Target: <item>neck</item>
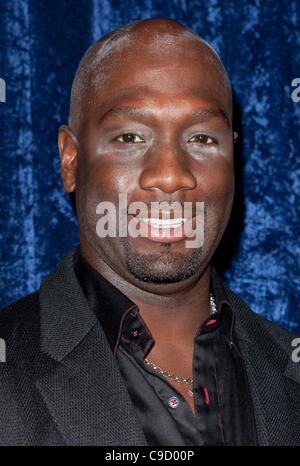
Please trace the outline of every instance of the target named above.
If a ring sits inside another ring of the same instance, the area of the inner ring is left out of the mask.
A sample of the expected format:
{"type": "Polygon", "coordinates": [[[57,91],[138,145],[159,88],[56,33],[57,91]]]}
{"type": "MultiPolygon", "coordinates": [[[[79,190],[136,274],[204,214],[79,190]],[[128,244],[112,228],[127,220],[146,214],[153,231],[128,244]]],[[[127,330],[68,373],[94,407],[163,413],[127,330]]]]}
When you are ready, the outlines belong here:
{"type": "Polygon", "coordinates": [[[111,267],[101,258],[97,252],[81,245],[81,252],[86,261],[104,277],[137,305],[141,316],[149,329],[156,342],[156,347],[160,341],[162,346],[173,344],[191,344],[196,333],[200,325],[210,314],[209,296],[210,286],[210,276],[211,268],[209,264],[195,276],[188,279],[177,284],[146,284],[134,278],[130,280],[124,274],[120,274],[111,267]]]}
{"type": "Polygon", "coordinates": [[[149,328],[156,342],[165,342],[169,344],[171,340],[175,343],[192,341],[201,323],[207,318],[210,313],[209,298],[210,266],[200,278],[196,281],[194,285],[185,290],[170,296],[164,296],[160,295],[158,299],[151,299],[134,300],[139,307],[141,316],[149,328]]]}

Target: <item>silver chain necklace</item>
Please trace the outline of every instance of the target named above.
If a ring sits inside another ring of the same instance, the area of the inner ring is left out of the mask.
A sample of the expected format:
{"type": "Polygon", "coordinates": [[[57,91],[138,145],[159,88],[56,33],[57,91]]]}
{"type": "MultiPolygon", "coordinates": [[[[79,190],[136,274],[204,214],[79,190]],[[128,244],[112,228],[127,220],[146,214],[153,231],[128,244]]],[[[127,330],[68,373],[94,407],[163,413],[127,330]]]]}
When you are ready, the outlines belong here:
{"type": "MultiPolygon", "coordinates": [[[[193,383],[193,378],[191,377],[185,377],[179,376],[166,370],[165,370],[151,362],[147,359],[145,358],[144,360],[145,364],[146,364],[151,367],[154,371],[158,373],[164,377],[169,379],[170,380],[176,381],[180,383],[184,383],[188,385],[192,385],[193,383]]],[[[217,307],[213,296],[210,292],[209,299],[210,305],[211,315],[215,314],[217,311],[217,307]]],[[[191,390],[189,390],[190,395],[193,396],[193,394],[191,390]]]]}

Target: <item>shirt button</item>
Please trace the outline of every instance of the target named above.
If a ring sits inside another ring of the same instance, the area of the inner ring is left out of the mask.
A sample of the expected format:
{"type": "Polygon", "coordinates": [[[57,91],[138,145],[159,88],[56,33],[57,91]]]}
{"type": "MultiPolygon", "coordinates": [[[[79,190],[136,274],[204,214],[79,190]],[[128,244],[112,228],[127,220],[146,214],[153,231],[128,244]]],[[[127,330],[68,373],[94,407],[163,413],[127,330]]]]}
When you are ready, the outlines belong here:
{"type": "Polygon", "coordinates": [[[141,329],[139,328],[135,328],[133,329],[132,329],[130,333],[131,337],[135,339],[139,337],[141,333],[141,329]]]}
{"type": "Polygon", "coordinates": [[[173,397],[169,398],[168,403],[169,407],[173,409],[177,408],[179,406],[180,402],[180,400],[175,396],[171,396],[173,397]]]}

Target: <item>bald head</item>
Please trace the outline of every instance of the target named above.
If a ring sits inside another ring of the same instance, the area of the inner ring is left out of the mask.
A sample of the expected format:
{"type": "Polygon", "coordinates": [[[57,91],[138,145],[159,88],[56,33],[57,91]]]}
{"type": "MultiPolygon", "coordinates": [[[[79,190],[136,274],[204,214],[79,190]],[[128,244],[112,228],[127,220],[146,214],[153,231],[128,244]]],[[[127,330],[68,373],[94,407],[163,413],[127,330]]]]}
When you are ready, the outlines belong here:
{"type": "Polygon", "coordinates": [[[91,45],[82,58],[75,75],[72,86],[70,104],[69,125],[75,135],[77,135],[84,117],[85,110],[93,92],[98,92],[101,88],[114,74],[127,52],[136,50],[137,61],[140,53],[146,53],[153,58],[155,55],[161,59],[176,55],[180,46],[188,56],[192,44],[199,49],[199,60],[215,68],[219,77],[219,86],[224,88],[229,109],[230,119],[232,114],[232,95],[230,82],[225,69],[219,57],[210,45],[194,32],[177,21],[165,18],[155,18],[146,20],[132,22],[107,34],[91,45]]]}

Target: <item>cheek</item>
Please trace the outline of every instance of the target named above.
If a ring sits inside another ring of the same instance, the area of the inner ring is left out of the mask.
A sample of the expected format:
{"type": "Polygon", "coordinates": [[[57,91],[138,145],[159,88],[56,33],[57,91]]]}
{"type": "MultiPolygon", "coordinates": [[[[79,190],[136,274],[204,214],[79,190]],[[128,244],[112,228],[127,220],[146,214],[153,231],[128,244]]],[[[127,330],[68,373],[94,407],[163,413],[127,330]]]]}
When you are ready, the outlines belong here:
{"type": "Polygon", "coordinates": [[[213,167],[206,174],[206,179],[205,183],[206,187],[205,192],[207,219],[207,225],[210,230],[223,231],[227,224],[231,213],[235,187],[234,172],[233,164],[227,160],[226,162],[213,167]]]}
{"type": "Polygon", "coordinates": [[[217,171],[214,173],[212,185],[211,196],[212,201],[215,199],[216,204],[220,204],[220,206],[225,206],[232,203],[234,192],[234,175],[233,168],[228,167],[224,167],[223,171],[217,171]]]}
{"type": "Polygon", "coordinates": [[[234,168],[232,156],[230,154],[214,158],[206,161],[202,164],[193,166],[193,172],[198,174],[197,179],[198,191],[202,193],[203,197],[211,204],[220,205],[225,204],[232,199],[234,191],[234,168]]]}
{"type": "Polygon", "coordinates": [[[119,163],[117,164],[100,157],[96,160],[90,161],[84,160],[80,163],[78,169],[78,188],[85,192],[87,197],[92,198],[98,197],[99,201],[117,201],[118,195],[120,193],[129,194],[135,187],[137,182],[138,170],[119,163]]]}
{"type": "MultiPolygon", "coordinates": [[[[86,236],[93,237],[96,230],[97,223],[100,217],[96,207],[102,202],[109,202],[114,206],[118,215],[120,203],[119,194],[127,194],[129,198],[137,183],[137,179],[138,169],[126,166],[120,163],[116,164],[103,158],[89,162],[86,157],[79,166],[78,175],[78,181],[76,191],[76,205],[79,224],[82,231],[84,231],[86,236]]],[[[108,237],[106,242],[112,241],[108,237]]]]}
{"type": "Polygon", "coordinates": [[[118,193],[129,193],[135,186],[139,167],[135,167],[132,163],[128,164],[125,160],[113,153],[109,153],[103,152],[97,131],[92,122],[86,126],[87,127],[80,144],[80,154],[83,154],[79,159],[79,167],[78,171],[80,176],[80,184],[89,183],[89,189],[98,195],[102,200],[113,200],[118,193]]]}

